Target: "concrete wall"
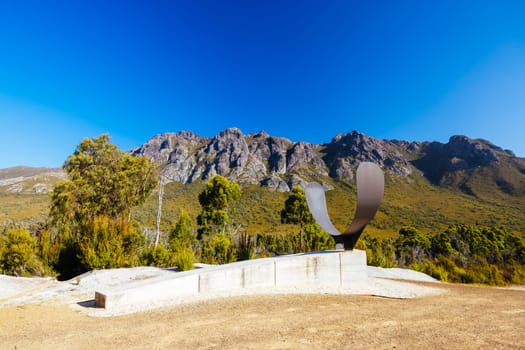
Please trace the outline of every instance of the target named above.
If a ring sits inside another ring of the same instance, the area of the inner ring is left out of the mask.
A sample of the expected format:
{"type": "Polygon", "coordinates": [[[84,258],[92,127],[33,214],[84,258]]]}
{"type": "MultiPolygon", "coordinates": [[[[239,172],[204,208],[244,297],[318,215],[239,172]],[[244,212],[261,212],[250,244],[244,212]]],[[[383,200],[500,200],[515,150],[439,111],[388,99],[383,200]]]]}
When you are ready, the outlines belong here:
{"type": "Polygon", "coordinates": [[[96,306],[112,310],[117,310],[121,308],[152,306],[156,303],[163,304],[167,301],[171,304],[177,304],[216,297],[248,294],[288,292],[293,291],[301,292],[330,291],[334,292],[351,289],[353,285],[367,279],[366,264],[366,252],[359,250],[351,251],[329,251],[300,254],[238,262],[226,265],[210,266],[184,272],[174,272],[172,276],[150,279],[136,282],[123,288],[97,291],[95,295],[96,306]]]}

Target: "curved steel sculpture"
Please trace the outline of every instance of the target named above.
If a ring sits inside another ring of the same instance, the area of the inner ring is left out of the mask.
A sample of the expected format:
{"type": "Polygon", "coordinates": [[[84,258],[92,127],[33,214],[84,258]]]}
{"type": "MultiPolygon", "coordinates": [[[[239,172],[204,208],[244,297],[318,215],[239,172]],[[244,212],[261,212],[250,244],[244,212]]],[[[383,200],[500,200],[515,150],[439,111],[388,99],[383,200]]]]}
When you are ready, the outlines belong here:
{"type": "Polygon", "coordinates": [[[356,176],[357,188],[357,206],[355,215],[353,220],[348,228],[344,233],[340,233],[333,225],[328,215],[327,210],[324,189],[321,184],[314,182],[306,185],[302,185],[310,211],[318,224],[336,240],[336,249],[342,244],[345,250],[352,250],[365,227],[372,219],[377,211],[384,193],[384,176],[382,171],[376,164],[369,162],[362,162],[358,167],[356,176]]]}

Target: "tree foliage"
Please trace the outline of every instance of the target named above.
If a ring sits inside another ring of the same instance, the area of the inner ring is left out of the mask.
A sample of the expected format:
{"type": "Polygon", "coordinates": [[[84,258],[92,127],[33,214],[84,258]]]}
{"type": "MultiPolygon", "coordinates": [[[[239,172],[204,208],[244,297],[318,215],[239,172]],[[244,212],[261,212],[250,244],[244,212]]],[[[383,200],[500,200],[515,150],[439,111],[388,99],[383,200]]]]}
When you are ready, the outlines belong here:
{"type": "Polygon", "coordinates": [[[307,202],[305,193],[299,185],[293,186],[293,188],[285,202],[285,206],[281,213],[281,219],[282,223],[298,224],[302,227],[307,224],[313,223],[314,220],[309,210],[307,202]]]}
{"type": "Polygon", "coordinates": [[[52,194],[51,219],[58,220],[63,218],[74,219],[80,221],[92,219],[97,216],[107,216],[111,218],[118,218],[128,216],[132,208],[144,202],[156,184],[156,171],[151,162],[144,157],[136,157],[125,153],[112,144],[108,135],[103,135],[93,139],[85,139],[78,145],[76,150],[66,161],[64,165],[68,180],[57,184],[52,194]]]}
{"type": "Polygon", "coordinates": [[[414,263],[421,263],[424,258],[428,257],[430,247],[431,243],[428,237],[413,227],[402,227],[399,232],[399,236],[394,243],[396,251],[396,258],[400,266],[408,266],[414,263]]]}
{"type": "Polygon", "coordinates": [[[84,269],[113,267],[133,264],[133,251],[142,240],[131,219],[131,209],[136,206],[142,204],[156,185],[156,170],[152,163],[144,157],[134,157],[119,150],[116,145],[112,144],[107,134],[93,139],[84,139],[77,147],[75,151],[66,161],[64,165],[68,180],[57,183],[51,195],[50,226],[52,231],[49,235],[50,245],[58,243],[60,247],[57,251],[59,269],[72,264],[76,266],[82,265],[84,269]]]}
{"type": "Polygon", "coordinates": [[[332,237],[322,230],[320,226],[315,221],[309,210],[305,194],[301,187],[296,184],[285,201],[285,206],[281,213],[281,223],[297,224],[299,227],[299,247],[300,251],[312,251],[324,249],[333,249],[335,243],[332,237]]]}
{"type": "Polygon", "coordinates": [[[453,225],[444,231],[432,236],[425,235],[412,227],[405,227],[400,230],[398,238],[393,242],[389,239],[381,241],[366,234],[359,243],[359,247],[367,250],[368,263],[385,267],[399,266],[412,268],[429,274],[441,280],[455,282],[501,285],[510,283],[521,284],[525,283],[525,239],[502,228],[490,228],[468,225],[453,225]]]}
{"type": "Polygon", "coordinates": [[[201,238],[205,235],[211,236],[225,230],[229,223],[229,211],[231,203],[240,199],[241,195],[241,191],[239,186],[236,182],[231,182],[226,178],[220,175],[216,175],[208,182],[206,188],[200,193],[198,197],[202,210],[197,218],[197,222],[199,226],[198,231],[198,237],[201,238]]]}
{"type": "Polygon", "coordinates": [[[172,250],[176,250],[180,247],[181,248],[196,249],[197,239],[193,229],[191,219],[185,210],[181,210],[179,218],[176,223],[174,228],[170,234],[168,238],[170,247],[172,250]]]}
{"type": "Polygon", "coordinates": [[[196,258],[195,257],[200,250],[200,246],[192,226],[191,219],[185,210],[181,210],[179,219],[169,236],[169,246],[171,251],[174,255],[174,261],[178,268],[183,271],[192,269],[196,258]]]}
{"type": "Polygon", "coordinates": [[[224,264],[236,261],[237,259],[237,252],[235,243],[231,235],[227,232],[221,232],[216,234],[203,244],[203,249],[202,258],[205,263],[214,264],[224,264]]]}
{"type": "Polygon", "coordinates": [[[198,226],[198,238],[202,244],[202,261],[206,263],[219,264],[231,262],[237,260],[237,251],[234,237],[235,231],[229,217],[229,213],[232,203],[240,199],[241,195],[241,191],[238,184],[230,181],[221,175],[217,175],[208,181],[206,188],[199,195],[199,200],[202,210],[197,218],[198,226]]]}
{"type": "Polygon", "coordinates": [[[134,266],[139,262],[139,258],[138,253],[145,243],[145,237],[140,233],[139,228],[129,221],[122,218],[112,219],[106,216],[96,216],[90,224],[84,226],[85,231],[78,242],[83,259],[83,263],[91,269],[99,269],[134,266]]]}
{"type": "Polygon", "coordinates": [[[36,241],[34,237],[32,237],[29,231],[23,228],[9,228],[2,234],[0,234],[0,273],[18,276],[43,275],[45,271],[43,266],[36,254],[36,241]]]}

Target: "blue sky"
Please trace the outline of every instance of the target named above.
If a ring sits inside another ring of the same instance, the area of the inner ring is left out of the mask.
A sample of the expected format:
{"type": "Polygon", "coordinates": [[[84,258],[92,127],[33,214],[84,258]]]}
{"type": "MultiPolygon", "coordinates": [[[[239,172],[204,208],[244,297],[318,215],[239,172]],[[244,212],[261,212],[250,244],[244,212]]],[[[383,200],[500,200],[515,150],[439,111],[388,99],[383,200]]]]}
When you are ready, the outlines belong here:
{"type": "Polygon", "coordinates": [[[211,136],[228,127],[238,127],[246,133],[261,131],[295,140],[324,144],[337,134],[357,130],[377,138],[446,142],[451,135],[459,134],[486,139],[525,158],[525,1],[419,1],[196,1],[0,0],[0,168],[18,165],[41,166],[60,166],[83,138],[109,133],[123,151],[138,146],[160,132],[191,130],[202,136],[211,136]]]}

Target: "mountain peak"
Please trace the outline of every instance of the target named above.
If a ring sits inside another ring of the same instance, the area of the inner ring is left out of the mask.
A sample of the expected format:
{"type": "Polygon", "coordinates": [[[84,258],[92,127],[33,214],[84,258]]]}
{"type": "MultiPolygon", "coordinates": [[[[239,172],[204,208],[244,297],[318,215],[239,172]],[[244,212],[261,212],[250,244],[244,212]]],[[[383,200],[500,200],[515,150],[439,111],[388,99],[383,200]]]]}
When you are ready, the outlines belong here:
{"type": "Polygon", "coordinates": [[[453,185],[470,193],[462,183],[470,176],[476,176],[474,169],[498,169],[499,162],[504,162],[506,170],[497,171],[499,175],[494,175],[494,183],[507,184],[496,188],[512,189],[513,193],[525,193],[525,159],[516,158],[512,152],[503,150],[488,141],[480,139],[472,139],[463,135],[453,135],[446,144],[435,142],[417,142],[377,139],[355,130],[339,134],[332,138],[331,142],[319,145],[305,142],[293,142],[285,138],[272,136],[264,131],[246,135],[238,128],[228,128],[211,137],[202,137],[190,131],[181,131],[177,133],[165,133],[155,136],[139,148],[132,150],[133,154],[145,156],[162,166],[163,175],[171,180],[184,183],[207,179],[218,173],[240,183],[259,184],[281,191],[287,191],[295,184],[302,181],[323,181],[328,184],[332,181],[354,182],[355,171],[360,162],[367,161],[376,163],[390,176],[405,178],[413,175],[415,171],[422,174],[435,184],[453,185]]]}

